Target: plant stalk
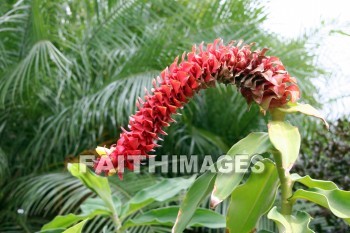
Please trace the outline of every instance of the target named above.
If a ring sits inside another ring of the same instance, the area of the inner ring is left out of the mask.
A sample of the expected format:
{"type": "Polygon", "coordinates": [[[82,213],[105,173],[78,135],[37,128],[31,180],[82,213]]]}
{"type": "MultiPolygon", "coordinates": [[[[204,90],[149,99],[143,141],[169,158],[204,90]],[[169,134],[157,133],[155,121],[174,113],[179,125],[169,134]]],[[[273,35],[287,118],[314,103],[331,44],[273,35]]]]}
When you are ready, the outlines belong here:
{"type": "MultiPolygon", "coordinates": [[[[292,187],[293,189],[293,182],[290,175],[289,170],[286,170],[283,166],[281,153],[276,150],[272,152],[275,161],[277,170],[281,185],[281,213],[285,215],[291,215],[292,211],[293,203],[288,200],[293,194],[292,187]]],[[[284,121],[285,117],[286,114],[278,109],[274,109],[270,111],[271,115],[273,121],[284,121]]]]}
{"type": "Polygon", "coordinates": [[[273,154],[276,165],[277,170],[281,185],[281,213],[284,215],[291,215],[292,213],[292,209],[293,203],[288,200],[293,194],[292,190],[293,184],[289,171],[285,170],[282,165],[282,157],[280,152],[278,151],[274,151],[273,154]]]}
{"type": "Polygon", "coordinates": [[[119,218],[117,213],[115,213],[117,212],[113,213],[112,219],[115,226],[115,232],[117,233],[121,233],[120,227],[121,229],[121,224],[122,224],[119,218]]]}
{"type": "Polygon", "coordinates": [[[121,232],[122,223],[114,206],[112,200],[109,204],[108,202],[107,204],[112,213],[111,217],[115,227],[115,232],[117,233],[121,233],[122,231],[121,232]]]}

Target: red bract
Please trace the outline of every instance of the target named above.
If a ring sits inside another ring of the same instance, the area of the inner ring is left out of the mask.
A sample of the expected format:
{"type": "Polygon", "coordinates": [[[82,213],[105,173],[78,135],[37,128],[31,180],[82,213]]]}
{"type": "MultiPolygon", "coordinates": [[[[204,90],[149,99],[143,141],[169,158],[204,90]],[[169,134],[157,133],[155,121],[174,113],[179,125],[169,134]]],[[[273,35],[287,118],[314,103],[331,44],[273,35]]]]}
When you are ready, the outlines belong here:
{"type": "MultiPolygon", "coordinates": [[[[171,117],[179,108],[185,105],[192,96],[200,90],[209,87],[214,86],[216,82],[227,84],[234,84],[246,99],[248,103],[255,102],[259,104],[263,110],[267,111],[272,108],[279,107],[290,101],[294,102],[299,98],[300,94],[295,78],[291,77],[286,71],[280,60],[276,57],[265,56],[266,49],[254,51],[251,51],[250,46],[235,46],[233,42],[225,46],[221,39],[217,39],[204,50],[202,44],[197,48],[193,46],[192,51],[185,56],[184,54],[180,63],[178,65],[178,58],[168,67],[162,71],[157,81],[153,80],[153,87],[151,93],[147,93],[143,100],[139,99],[137,102],[138,111],[134,115],[130,117],[129,126],[129,130],[123,130],[118,141],[104,157],[111,159],[114,167],[118,168],[118,158],[124,158],[124,165],[132,171],[135,165],[134,161],[129,159],[133,156],[148,155],[148,152],[152,150],[157,146],[156,142],[160,133],[166,135],[163,129],[174,121],[171,117]]],[[[104,159],[98,159],[95,168],[101,163],[105,163],[104,159]]],[[[106,169],[104,171],[109,174],[116,172],[116,170],[106,169]]],[[[121,176],[121,171],[117,172],[121,176]]]]}

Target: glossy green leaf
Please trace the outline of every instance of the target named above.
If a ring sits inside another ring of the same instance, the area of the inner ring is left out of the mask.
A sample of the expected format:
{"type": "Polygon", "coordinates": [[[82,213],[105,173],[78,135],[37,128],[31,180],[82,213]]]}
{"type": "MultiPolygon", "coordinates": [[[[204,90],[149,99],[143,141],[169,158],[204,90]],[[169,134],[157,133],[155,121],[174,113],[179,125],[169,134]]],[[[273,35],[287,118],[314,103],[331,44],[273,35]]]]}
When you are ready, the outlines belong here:
{"type": "Polygon", "coordinates": [[[255,173],[251,174],[246,183],[242,184],[233,191],[231,197],[231,201],[228,209],[226,222],[227,232],[232,233],[242,233],[251,232],[254,228],[262,215],[264,215],[271,207],[274,202],[279,184],[277,170],[274,163],[268,159],[264,159],[262,162],[265,168],[263,172],[259,174],[255,173]]]}
{"type": "MultiPolygon", "coordinates": [[[[133,226],[152,225],[160,225],[173,226],[176,220],[177,215],[180,207],[176,207],[172,206],[174,207],[169,207],[152,210],[145,213],[135,218],[129,220],[124,224],[123,229],[125,229],[133,226]]],[[[226,224],[224,216],[218,213],[208,209],[197,209],[193,215],[193,216],[188,224],[188,227],[194,226],[195,227],[220,228],[224,228],[226,224]]]]}
{"type": "Polygon", "coordinates": [[[295,201],[299,199],[304,199],[315,203],[329,209],[333,214],[340,218],[343,218],[348,224],[350,219],[350,191],[345,191],[338,189],[329,190],[325,190],[317,188],[311,188],[307,190],[300,189],[295,192],[291,198],[291,201],[295,201]]]}
{"type": "Polygon", "coordinates": [[[315,232],[311,230],[308,226],[311,220],[312,219],[308,213],[299,211],[297,212],[296,216],[290,215],[284,215],[279,212],[278,211],[276,207],[273,207],[268,214],[268,218],[274,221],[276,224],[279,230],[279,232],[292,233],[311,233],[315,232]]]}
{"type": "Polygon", "coordinates": [[[177,195],[180,191],[188,189],[193,183],[195,179],[195,176],[188,178],[179,178],[165,179],[154,185],[144,189],[135,194],[126,204],[122,212],[121,217],[124,218],[129,215],[142,208],[154,202],[162,202],[167,200],[177,195]]]}
{"type": "Polygon", "coordinates": [[[208,194],[212,191],[214,184],[216,174],[208,171],[202,175],[198,178],[196,180],[193,184],[189,189],[182,203],[178,212],[176,220],[174,225],[172,229],[172,233],[181,233],[184,231],[191,220],[196,210],[199,205],[208,194]]]}
{"type": "Polygon", "coordinates": [[[328,129],[330,127],[320,112],[310,105],[309,104],[293,103],[288,103],[288,104],[281,108],[277,108],[281,111],[288,113],[292,113],[299,112],[308,115],[313,116],[322,120],[328,129]]]}
{"type": "Polygon", "coordinates": [[[221,170],[225,161],[231,161],[233,157],[241,155],[249,156],[246,158],[250,161],[253,156],[257,154],[261,154],[266,152],[271,146],[268,135],[267,133],[255,132],[250,134],[246,137],[238,142],[228,151],[226,156],[222,160],[217,162],[218,169],[218,173],[215,182],[213,191],[211,197],[211,207],[215,207],[230,195],[235,188],[239,185],[242,180],[245,173],[248,169],[249,165],[241,168],[245,172],[236,172],[235,168],[227,170],[221,170]]]}
{"type": "Polygon", "coordinates": [[[88,220],[87,218],[86,220],[84,220],[77,224],[69,228],[62,233],[81,233],[83,228],[85,224],[88,220]]]}
{"type": "Polygon", "coordinates": [[[308,175],[303,177],[295,173],[290,175],[292,176],[291,177],[294,182],[298,182],[308,187],[309,188],[318,188],[322,189],[327,190],[337,189],[338,188],[336,184],[330,181],[326,181],[313,179],[308,175]]]}
{"type": "Polygon", "coordinates": [[[113,213],[116,211],[114,205],[108,180],[106,177],[99,176],[89,170],[85,164],[79,163],[69,163],[67,167],[71,174],[81,180],[83,184],[94,192],[104,201],[106,205],[113,213]]]}
{"type": "Polygon", "coordinates": [[[298,128],[293,126],[288,123],[280,121],[271,121],[268,125],[268,134],[271,142],[276,149],[281,153],[282,159],[282,164],[283,168],[289,171],[298,157],[300,148],[301,138],[299,133],[298,128]]]}

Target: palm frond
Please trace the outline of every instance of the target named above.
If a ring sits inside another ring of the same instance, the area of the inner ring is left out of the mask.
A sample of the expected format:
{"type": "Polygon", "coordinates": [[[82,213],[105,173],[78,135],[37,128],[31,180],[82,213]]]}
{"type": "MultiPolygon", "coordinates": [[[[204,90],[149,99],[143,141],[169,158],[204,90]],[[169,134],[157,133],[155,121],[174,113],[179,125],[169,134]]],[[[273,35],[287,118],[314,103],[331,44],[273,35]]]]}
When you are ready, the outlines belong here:
{"type": "MultiPolygon", "coordinates": [[[[39,81],[41,86],[44,81],[46,77],[53,76],[52,72],[52,67],[51,62],[57,70],[55,72],[63,73],[60,77],[64,77],[68,74],[66,68],[70,63],[68,59],[49,41],[38,41],[32,48],[26,57],[14,68],[7,74],[3,77],[0,88],[0,102],[4,105],[8,100],[13,102],[23,97],[23,92],[28,89],[32,90],[33,86],[37,86],[39,81]],[[35,74],[33,79],[33,74],[35,74]],[[31,85],[31,88],[28,86],[31,85]]],[[[51,82],[53,80],[48,80],[51,82]]]]}
{"type": "Polygon", "coordinates": [[[7,178],[9,174],[9,170],[8,168],[9,166],[5,152],[0,148],[0,178],[1,176],[0,183],[0,187],[5,183],[6,179],[7,178]]]}
{"type": "MultiPolygon", "coordinates": [[[[125,116],[130,115],[135,109],[135,102],[139,95],[144,93],[144,87],[150,84],[150,79],[154,77],[154,71],[141,74],[137,74],[132,77],[115,81],[111,83],[99,91],[90,96],[87,96],[79,100],[71,106],[64,108],[56,114],[44,120],[38,129],[39,133],[33,139],[30,144],[31,152],[31,156],[37,156],[42,154],[42,148],[45,147],[45,154],[48,155],[55,153],[63,147],[63,151],[75,154],[86,148],[94,147],[97,141],[101,142],[106,138],[113,138],[113,136],[106,137],[106,132],[113,132],[115,136],[120,127],[120,122],[125,122],[125,116]],[[79,140],[84,134],[85,141],[79,141],[79,140]],[[108,130],[104,126],[109,126],[108,130]],[[50,141],[47,141],[48,137],[50,137],[50,141]],[[59,142],[59,144],[53,143],[54,142],[59,142]]],[[[58,162],[63,160],[66,154],[62,153],[63,157],[56,157],[51,161],[49,156],[48,160],[42,159],[41,162],[48,164],[58,162]]],[[[42,166],[43,164],[38,163],[37,166],[42,166]]]]}

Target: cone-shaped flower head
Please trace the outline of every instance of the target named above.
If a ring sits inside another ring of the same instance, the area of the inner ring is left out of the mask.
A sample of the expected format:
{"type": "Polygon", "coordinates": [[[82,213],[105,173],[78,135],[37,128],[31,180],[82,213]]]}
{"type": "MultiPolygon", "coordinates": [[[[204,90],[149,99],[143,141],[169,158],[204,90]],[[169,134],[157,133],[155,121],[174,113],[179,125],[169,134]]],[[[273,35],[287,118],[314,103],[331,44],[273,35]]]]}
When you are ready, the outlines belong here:
{"type": "MultiPolygon", "coordinates": [[[[97,160],[95,168],[101,163],[105,163],[105,158],[109,158],[115,168],[118,168],[118,158],[123,158],[123,165],[133,171],[135,163],[135,156],[146,155],[157,146],[158,134],[166,135],[164,128],[174,121],[171,117],[177,110],[186,104],[193,95],[202,89],[214,86],[216,82],[236,85],[249,104],[256,101],[264,111],[281,106],[289,102],[294,102],[299,99],[300,93],[295,79],[288,74],[280,60],[276,57],[265,56],[266,49],[251,51],[250,46],[235,46],[233,42],[225,46],[220,38],[218,39],[204,49],[202,44],[197,48],[193,46],[192,51],[182,56],[182,60],[178,64],[178,58],[157,77],[157,81],[153,79],[153,87],[151,93],[147,93],[143,100],[139,99],[137,103],[138,111],[130,118],[128,130],[123,130],[117,143],[110,148],[103,151],[99,147],[101,157],[97,160]]],[[[106,174],[114,174],[116,170],[103,169],[106,174]]]]}

